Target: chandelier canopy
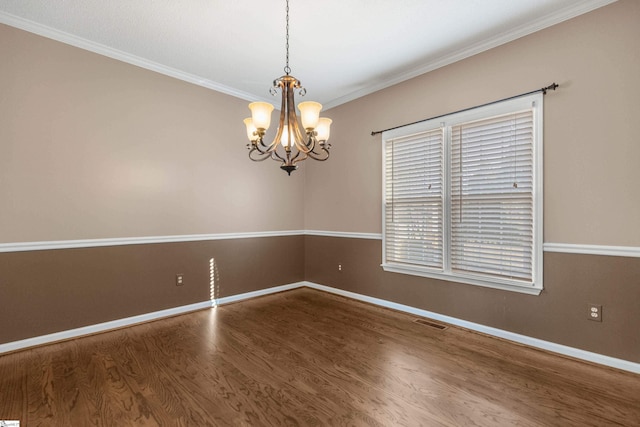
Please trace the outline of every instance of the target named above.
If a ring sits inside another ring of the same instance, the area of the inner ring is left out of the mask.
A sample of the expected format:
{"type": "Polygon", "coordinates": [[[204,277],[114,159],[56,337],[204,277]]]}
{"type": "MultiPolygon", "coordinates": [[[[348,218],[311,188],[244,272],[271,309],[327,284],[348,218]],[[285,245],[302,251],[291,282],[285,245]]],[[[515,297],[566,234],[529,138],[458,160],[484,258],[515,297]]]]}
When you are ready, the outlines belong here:
{"type": "Polygon", "coordinates": [[[270,91],[271,95],[276,96],[279,88],[282,96],[278,129],[272,143],[266,143],[263,139],[270,125],[272,112],[275,108],[272,104],[264,102],[254,102],[248,105],[253,117],[244,119],[248,138],[250,142],[247,146],[249,150],[249,158],[254,161],[261,161],[271,158],[282,163],[280,167],[289,174],[298,168],[297,163],[309,158],[316,160],[323,161],[329,157],[329,150],[331,146],[328,142],[330,131],[331,119],[318,117],[323,105],[312,101],[301,102],[298,106],[302,127],[302,131],[299,124],[294,101],[294,93],[297,89],[301,97],[307,93],[298,79],[290,75],[291,70],[289,66],[289,0],[286,0],[286,64],[284,68],[285,75],[275,80],[270,91]]]}

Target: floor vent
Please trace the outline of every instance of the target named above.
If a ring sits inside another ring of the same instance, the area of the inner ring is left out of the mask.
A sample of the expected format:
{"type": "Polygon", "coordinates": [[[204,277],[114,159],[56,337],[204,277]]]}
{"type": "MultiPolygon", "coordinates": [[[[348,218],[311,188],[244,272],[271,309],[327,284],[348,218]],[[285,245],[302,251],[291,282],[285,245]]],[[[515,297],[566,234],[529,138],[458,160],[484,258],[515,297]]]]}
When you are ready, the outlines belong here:
{"type": "Polygon", "coordinates": [[[419,318],[419,319],[414,320],[414,322],[423,325],[436,329],[443,330],[447,329],[447,326],[429,321],[424,319],[419,318]]]}

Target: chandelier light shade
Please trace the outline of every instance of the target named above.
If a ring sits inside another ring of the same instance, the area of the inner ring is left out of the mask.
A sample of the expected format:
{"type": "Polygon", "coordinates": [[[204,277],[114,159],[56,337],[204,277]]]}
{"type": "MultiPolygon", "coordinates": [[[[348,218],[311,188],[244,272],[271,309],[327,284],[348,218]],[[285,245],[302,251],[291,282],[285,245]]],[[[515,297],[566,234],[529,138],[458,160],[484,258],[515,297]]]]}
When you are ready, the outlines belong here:
{"type": "Polygon", "coordinates": [[[271,115],[274,109],[272,104],[264,102],[254,102],[248,105],[251,112],[251,117],[244,119],[248,140],[249,158],[254,161],[262,161],[269,158],[281,162],[281,168],[289,174],[298,168],[296,164],[309,158],[316,160],[323,161],[329,157],[329,150],[331,146],[328,142],[330,131],[331,120],[327,118],[320,118],[321,104],[316,102],[310,101],[301,102],[298,106],[300,113],[300,125],[294,101],[294,93],[297,89],[301,97],[307,93],[298,79],[290,75],[291,70],[289,66],[289,0],[286,0],[286,58],[285,75],[275,80],[270,92],[274,97],[279,91],[282,95],[278,127],[276,134],[272,142],[266,144],[264,137],[271,124],[271,115]]]}

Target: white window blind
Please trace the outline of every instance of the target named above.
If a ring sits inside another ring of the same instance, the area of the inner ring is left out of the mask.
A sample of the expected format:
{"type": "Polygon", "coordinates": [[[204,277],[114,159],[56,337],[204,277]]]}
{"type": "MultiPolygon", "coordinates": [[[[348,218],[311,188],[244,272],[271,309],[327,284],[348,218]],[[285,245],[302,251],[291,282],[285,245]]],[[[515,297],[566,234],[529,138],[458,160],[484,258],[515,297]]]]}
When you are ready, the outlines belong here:
{"type": "Polygon", "coordinates": [[[382,137],[384,146],[383,265],[384,270],[538,294],[542,287],[542,94],[537,94],[438,118],[438,123],[432,120],[385,132],[382,137]]]}
{"type": "Polygon", "coordinates": [[[520,112],[453,126],[451,141],[451,266],[452,270],[491,275],[530,282],[532,278],[533,234],[533,117],[532,110],[520,112]]]}
{"type": "Polygon", "coordinates": [[[440,268],[443,267],[443,135],[441,128],[390,140],[386,144],[385,162],[387,206],[385,212],[386,259],[393,262],[440,268]]]}

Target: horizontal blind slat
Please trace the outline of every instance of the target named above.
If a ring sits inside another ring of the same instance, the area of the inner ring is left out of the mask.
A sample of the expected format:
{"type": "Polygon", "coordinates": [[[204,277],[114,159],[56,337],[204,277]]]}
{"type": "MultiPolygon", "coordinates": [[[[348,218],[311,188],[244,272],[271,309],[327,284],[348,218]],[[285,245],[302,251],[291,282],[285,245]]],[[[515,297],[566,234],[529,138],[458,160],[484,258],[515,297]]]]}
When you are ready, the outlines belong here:
{"type": "Polygon", "coordinates": [[[442,205],[443,201],[443,189],[442,162],[443,150],[442,129],[436,130],[387,141],[385,155],[385,235],[386,245],[385,252],[387,261],[408,263],[415,265],[441,268],[443,263],[442,243],[443,231],[442,205]]]}
{"type": "Polygon", "coordinates": [[[533,115],[531,110],[514,114],[508,114],[452,127],[451,186],[451,261],[452,269],[509,277],[530,278],[533,243],[533,191],[533,115]]]}
{"type": "Polygon", "coordinates": [[[452,271],[456,271],[512,279],[524,282],[531,281],[533,252],[534,160],[533,155],[534,117],[532,108],[456,125],[450,128],[450,156],[448,188],[451,192],[447,199],[451,217],[450,230],[449,255],[443,254],[445,221],[443,217],[445,193],[443,129],[435,129],[386,140],[385,145],[385,206],[385,255],[387,260],[394,263],[442,268],[445,255],[449,257],[452,271]]]}

